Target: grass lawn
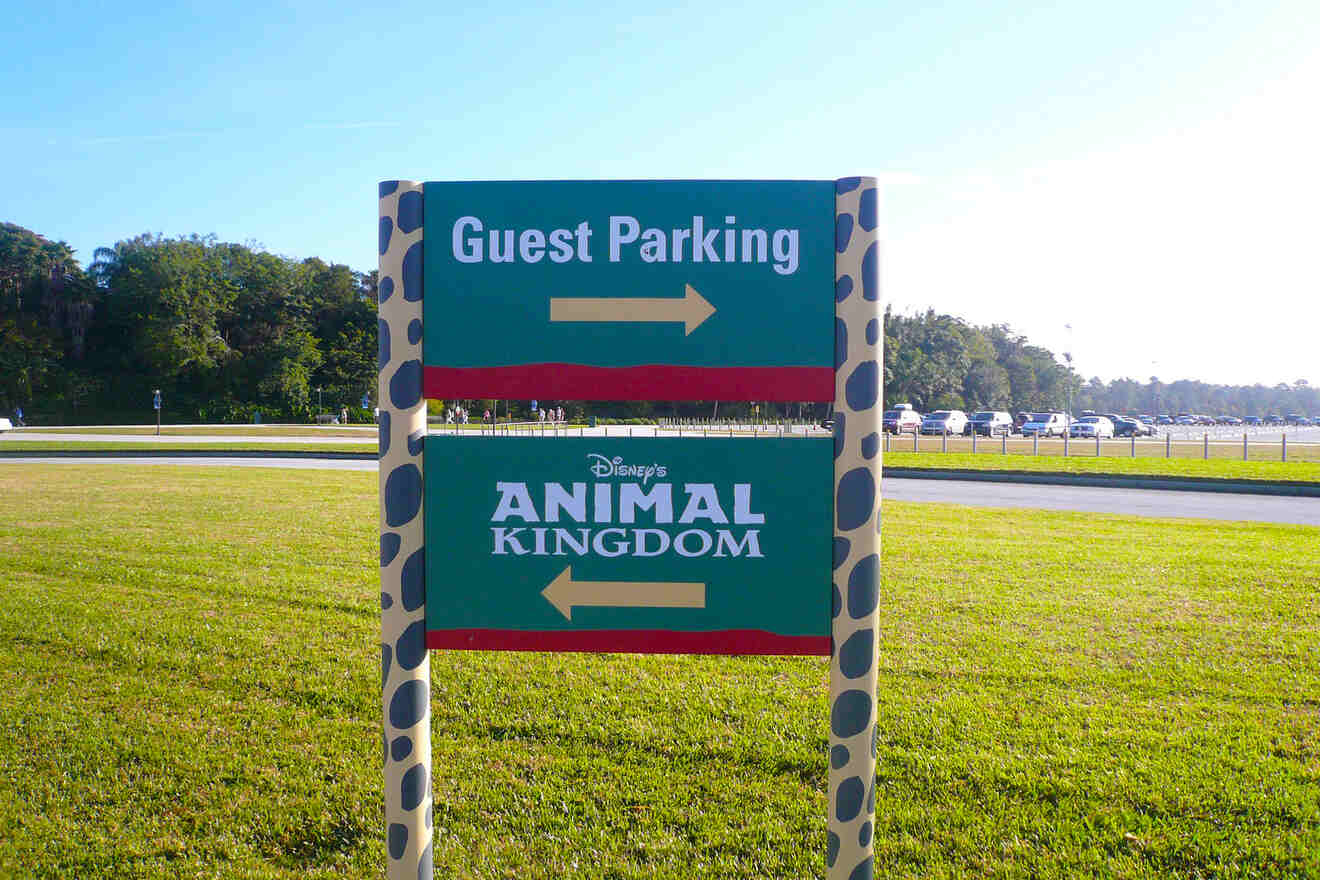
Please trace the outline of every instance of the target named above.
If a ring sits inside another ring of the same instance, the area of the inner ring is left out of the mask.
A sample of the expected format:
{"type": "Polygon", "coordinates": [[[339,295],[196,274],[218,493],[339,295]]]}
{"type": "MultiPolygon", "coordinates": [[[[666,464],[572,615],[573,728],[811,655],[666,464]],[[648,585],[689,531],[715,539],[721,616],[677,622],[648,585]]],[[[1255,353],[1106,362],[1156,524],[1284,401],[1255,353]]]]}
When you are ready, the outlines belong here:
{"type": "Polygon", "coordinates": [[[922,468],[968,470],[1001,470],[1052,473],[1107,474],[1280,481],[1320,482],[1320,462],[1284,462],[1182,459],[1101,457],[1076,457],[924,452],[918,453],[893,451],[884,454],[884,466],[894,468],[922,468]]]}
{"type": "MultiPolygon", "coordinates": [[[[877,875],[897,877],[1295,877],[1320,875],[1320,530],[1296,526],[1159,520],[886,503],[876,818],[877,875]]],[[[382,869],[375,477],[374,473],[0,463],[0,750],[0,878],[379,877],[382,869]]],[[[433,652],[437,877],[801,878],[824,874],[827,687],[823,660],[557,655],[433,652]]]]}

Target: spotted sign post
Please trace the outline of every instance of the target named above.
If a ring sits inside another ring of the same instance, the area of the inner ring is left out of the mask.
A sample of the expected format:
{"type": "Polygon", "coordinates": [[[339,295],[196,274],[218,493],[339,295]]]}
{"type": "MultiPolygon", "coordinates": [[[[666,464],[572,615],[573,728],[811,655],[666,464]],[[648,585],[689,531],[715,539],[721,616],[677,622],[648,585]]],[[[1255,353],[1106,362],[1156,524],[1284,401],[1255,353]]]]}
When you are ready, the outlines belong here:
{"type": "Polygon", "coordinates": [[[379,226],[382,686],[388,878],[431,877],[431,777],[428,648],[829,655],[831,684],[827,859],[830,878],[865,878],[872,874],[879,560],[880,374],[882,335],[879,306],[876,184],[870,177],[833,181],[576,181],[381,184],[379,226]],[[833,401],[833,438],[784,439],[426,436],[425,398],[833,401]]]}

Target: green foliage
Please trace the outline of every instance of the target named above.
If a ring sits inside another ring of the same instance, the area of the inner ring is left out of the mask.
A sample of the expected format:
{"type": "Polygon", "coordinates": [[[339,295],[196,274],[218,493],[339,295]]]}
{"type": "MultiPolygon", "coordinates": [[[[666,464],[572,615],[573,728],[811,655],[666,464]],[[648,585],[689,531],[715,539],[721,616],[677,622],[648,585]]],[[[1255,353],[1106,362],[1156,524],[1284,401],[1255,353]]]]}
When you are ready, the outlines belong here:
{"type": "MultiPolygon", "coordinates": [[[[87,312],[85,378],[97,381],[62,382],[48,370],[31,369],[34,395],[47,395],[47,408],[68,414],[78,408],[85,420],[96,405],[106,414],[149,401],[150,388],[163,388],[166,412],[176,420],[249,421],[258,410],[266,420],[305,420],[312,415],[315,387],[328,408],[359,402],[363,391],[375,391],[376,323],[373,278],[318,259],[296,261],[251,247],[198,236],[171,238],[147,233],[98,250],[80,289],[90,306],[87,312]]],[[[49,262],[61,254],[41,246],[39,236],[14,234],[7,251],[0,235],[0,256],[13,253],[13,266],[45,265],[34,254],[49,262]]],[[[55,357],[60,367],[71,368],[71,347],[63,344],[55,357]]]]}
{"type": "MultiPolygon", "coordinates": [[[[316,258],[298,260],[207,236],[166,237],[147,233],[97,249],[85,274],[68,246],[7,222],[0,229],[0,408],[23,404],[40,421],[137,420],[149,415],[150,389],[164,390],[168,420],[247,421],[258,407],[266,420],[305,420],[321,399],[327,412],[360,402],[363,392],[375,399],[377,343],[377,272],[362,273],[316,258]]],[[[1192,382],[1083,381],[1069,366],[1003,325],[979,327],[932,309],[912,315],[884,314],[885,403],[909,402],[922,412],[940,408],[1024,410],[1092,409],[1109,412],[1320,413],[1320,389],[1301,381],[1273,386],[1231,387],[1192,382]]],[[[827,416],[829,404],[594,402],[540,400],[542,407],[563,406],[568,419],[578,421],[592,416],[642,420],[715,418],[770,422],[785,418],[819,420],[827,416]]],[[[531,420],[530,401],[451,400],[475,415],[498,408],[501,419],[531,420]]]]}

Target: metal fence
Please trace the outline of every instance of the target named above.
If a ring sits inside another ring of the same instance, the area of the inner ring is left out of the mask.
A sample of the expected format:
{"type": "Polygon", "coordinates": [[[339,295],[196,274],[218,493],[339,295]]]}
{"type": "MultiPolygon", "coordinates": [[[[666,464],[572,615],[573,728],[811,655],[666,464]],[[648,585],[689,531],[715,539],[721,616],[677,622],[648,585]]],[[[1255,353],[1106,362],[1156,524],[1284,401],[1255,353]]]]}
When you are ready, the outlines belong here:
{"type": "Polygon", "coordinates": [[[932,452],[1022,455],[1205,459],[1233,459],[1247,461],[1301,461],[1320,462],[1320,430],[1303,428],[1292,431],[1282,431],[1276,428],[1256,431],[1167,431],[1156,437],[1128,438],[1092,438],[1003,436],[994,438],[957,435],[885,435],[884,450],[899,452],[932,452]]]}

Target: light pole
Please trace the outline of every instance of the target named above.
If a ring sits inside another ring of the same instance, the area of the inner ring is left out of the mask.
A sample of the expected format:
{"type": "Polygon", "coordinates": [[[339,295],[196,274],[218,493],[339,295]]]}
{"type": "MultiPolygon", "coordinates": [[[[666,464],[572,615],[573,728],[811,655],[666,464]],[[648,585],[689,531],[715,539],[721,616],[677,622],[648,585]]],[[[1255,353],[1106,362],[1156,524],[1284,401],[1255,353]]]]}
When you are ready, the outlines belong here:
{"type": "Polygon", "coordinates": [[[316,390],[318,394],[318,414],[323,411],[322,390],[323,390],[321,386],[317,386],[316,390]]]}
{"type": "Polygon", "coordinates": [[[1070,427],[1072,420],[1072,374],[1073,356],[1072,352],[1073,344],[1073,329],[1071,323],[1066,323],[1064,326],[1068,333],[1068,349],[1063,353],[1068,367],[1068,372],[1066,378],[1066,421],[1070,427]]]}
{"type": "Polygon", "coordinates": [[[153,406],[156,416],[156,436],[160,436],[161,420],[161,407],[162,405],[160,389],[155,389],[153,393],[153,406]]]}

